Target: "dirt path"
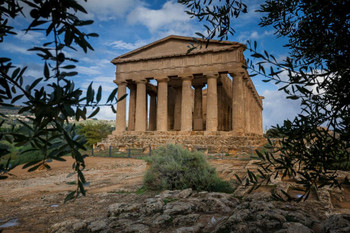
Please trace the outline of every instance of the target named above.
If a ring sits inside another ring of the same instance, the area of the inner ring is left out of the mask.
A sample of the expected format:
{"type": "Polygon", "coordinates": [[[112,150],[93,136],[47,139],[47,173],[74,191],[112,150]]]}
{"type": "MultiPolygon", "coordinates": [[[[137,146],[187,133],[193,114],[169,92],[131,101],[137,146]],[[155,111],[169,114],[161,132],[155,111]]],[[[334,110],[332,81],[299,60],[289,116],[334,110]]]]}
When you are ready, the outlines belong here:
{"type": "MultiPolygon", "coordinates": [[[[0,181],[0,228],[4,233],[17,232],[45,232],[47,228],[56,223],[75,218],[80,219],[96,218],[96,216],[105,216],[107,213],[107,207],[112,204],[118,202],[141,202],[146,198],[153,196],[156,193],[148,192],[139,194],[136,191],[142,187],[143,176],[147,168],[147,164],[144,160],[117,158],[106,158],[90,157],[86,159],[86,168],[84,172],[86,179],[90,184],[87,188],[87,196],[78,199],[74,202],[63,204],[64,198],[69,191],[76,189],[75,182],[76,176],[66,177],[72,171],[72,167],[73,160],[68,157],[66,162],[59,162],[55,161],[50,164],[51,170],[42,170],[29,173],[19,167],[15,168],[12,172],[13,176],[6,180],[0,181]],[[2,224],[13,223],[14,227],[1,228],[2,224]]],[[[247,167],[249,161],[245,161],[225,159],[210,159],[209,161],[217,170],[220,177],[226,180],[234,179],[234,174],[242,175],[247,167]]]]}
{"type": "Polygon", "coordinates": [[[45,232],[47,227],[64,219],[75,218],[88,218],[100,214],[105,214],[105,207],[120,200],[120,199],[133,201],[139,199],[143,199],[142,195],[138,195],[133,193],[129,194],[126,192],[134,192],[142,186],[143,175],[148,165],[143,160],[129,159],[99,158],[92,157],[86,159],[86,169],[84,173],[87,180],[91,184],[87,188],[87,197],[78,199],[73,203],[63,204],[64,198],[68,191],[74,190],[76,176],[66,177],[72,171],[72,167],[73,160],[68,157],[66,162],[53,162],[49,165],[53,168],[49,171],[43,170],[29,173],[19,167],[15,168],[12,172],[13,176],[6,180],[0,182],[0,225],[12,220],[18,223],[17,227],[5,228],[3,232],[45,232]]]}

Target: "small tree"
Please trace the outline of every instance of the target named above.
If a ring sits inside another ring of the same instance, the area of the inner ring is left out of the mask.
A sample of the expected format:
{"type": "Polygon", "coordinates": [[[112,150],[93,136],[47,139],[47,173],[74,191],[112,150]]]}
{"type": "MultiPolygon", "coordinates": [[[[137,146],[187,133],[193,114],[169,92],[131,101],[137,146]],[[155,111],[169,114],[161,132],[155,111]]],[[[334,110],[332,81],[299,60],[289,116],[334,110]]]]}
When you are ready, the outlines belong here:
{"type": "Polygon", "coordinates": [[[101,140],[105,138],[112,132],[112,128],[111,125],[102,121],[93,121],[95,122],[89,121],[83,122],[85,123],[80,124],[78,129],[78,133],[83,135],[85,136],[87,141],[86,145],[91,148],[97,143],[102,141],[101,140]]]}
{"type": "MultiPolygon", "coordinates": [[[[76,0],[37,0],[33,1],[19,0],[2,0],[0,4],[0,44],[8,36],[15,33],[12,27],[8,25],[8,18],[14,18],[23,13],[18,1],[30,8],[30,17],[31,21],[25,31],[35,30],[44,32],[48,40],[41,46],[36,46],[28,50],[37,54],[43,61],[43,77],[38,77],[30,84],[24,87],[23,80],[27,67],[15,67],[10,58],[0,57],[0,106],[11,106],[22,98],[24,102],[18,114],[26,112],[31,115],[27,117],[29,123],[19,120],[20,127],[26,130],[0,132],[0,140],[6,140],[18,146],[30,144],[33,150],[40,151],[45,156],[42,160],[29,162],[23,168],[32,167],[28,170],[32,171],[43,165],[49,167],[46,162],[47,158],[63,161],[62,155],[71,154],[75,161],[72,167],[77,175],[77,189],[73,191],[67,196],[66,201],[76,197],[81,193],[85,195],[84,183],[86,182],[82,171],[85,167],[84,159],[87,155],[80,152],[85,149],[83,138],[76,133],[76,125],[67,125],[69,117],[86,119],[94,117],[99,111],[101,105],[111,106],[115,113],[113,106],[117,100],[115,96],[118,89],[113,90],[105,104],[100,103],[102,96],[102,87],[98,88],[97,93],[92,87],[92,82],[87,90],[85,96],[70,78],[77,75],[74,63],[79,61],[65,55],[64,50],[74,50],[79,46],[86,54],[88,50],[94,50],[87,40],[91,37],[97,37],[97,33],[86,33],[81,31],[81,27],[92,24],[93,20],[82,20],[77,17],[77,13],[88,13],[76,0]],[[44,81],[48,84],[42,88],[37,86],[44,81]],[[92,113],[88,116],[86,108],[92,108],[92,113]]],[[[9,161],[6,166],[0,165],[0,179],[7,178],[6,173],[10,170],[9,161]]],[[[0,157],[9,153],[8,149],[0,147],[0,157]]],[[[3,115],[5,120],[0,121],[0,128],[5,122],[7,117],[3,115]]]]}

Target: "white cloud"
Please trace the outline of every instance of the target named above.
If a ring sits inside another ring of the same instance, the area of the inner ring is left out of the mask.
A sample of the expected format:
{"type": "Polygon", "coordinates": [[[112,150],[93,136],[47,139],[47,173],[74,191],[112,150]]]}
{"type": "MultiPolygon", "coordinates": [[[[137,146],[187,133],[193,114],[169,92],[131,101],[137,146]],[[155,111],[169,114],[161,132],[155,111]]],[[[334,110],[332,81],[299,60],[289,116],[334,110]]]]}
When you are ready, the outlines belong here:
{"type": "Polygon", "coordinates": [[[45,35],[42,33],[35,31],[28,31],[28,32],[16,30],[17,35],[14,36],[15,38],[25,42],[39,43],[41,41],[45,39],[45,35]]]}
{"type": "Polygon", "coordinates": [[[300,100],[294,100],[286,99],[286,95],[283,91],[271,90],[265,90],[262,95],[266,98],[263,101],[263,108],[264,106],[263,114],[264,128],[269,128],[273,125],[282,124],[285,119],[293,120],[295,116],[301,112],[300,100]]]}
{"type": "Polygon", "coordinates": [[[108,44],[110,45],[114,48],[122,50],[133,50],[143,46],[147,44],[149,42],[143,41],[145,40],[139,41],[134,42],[136,43],[131,43],[125,42],[121,40],[117,40],[110,43],[108,44]]]}
{"type": "Polygon", "coordinates": [[[246,32],[248,31],[240,33],[240,35],[238,37],[238,41],[241,42],[245,43],[248,40],[256,40],[261,39],[263,38],[274,34],[274,30],[266,30],[261,33],[257,32],[259,31],[246,32]]]}
{"type": "Polygon", "coordinates": [[[11,53],[17,53],[30,55],[28,54],[32,53],[28,51],[26,47],[21,47],[23,46],[16,45],[12,43],[3,43],[1,47],[1,50],[7,51],[11,53]]]}
{"type": "Polygon", "coordinates": [[[125,16],[129,10],[138,5],[144,5],[138,0],[89,0],[91,1],[83,2],[81,3],[87,11],[90,14],[86,15],[84,13],[84,17],[92,18],[96,18],[102,21],[105,21],[125,16]]]}
{"type": "Polygon", "coordinates": [[[248,0],[244,2],[247,6],[247,13],[241,13],[237,19],[235,17],[233,27],[236,28],[242,28],[246,27],[246,25],[255,21],[257,21],[258,23],[260,16],[261,18],[262,13],[256,11],[260,8],[260,6],[263,2],[260,0],[248,0]]]}
{"type": "Polygon", "coordinates": [[[84,66],[77,66],[76,69],[79,74],[93,75],[97,75],[101,74],[101,71],[99,66],[92,66],[88,67],[84,66]]]}
{"type": "Polygon", "coordinates": [[[80,74],[93,75],[101,75],[105,70],[106,65],[110,65],[110,61],[106,59],[92,59],[85,57],[87,58],[85,58],[80,59],[86,63],[91,64],[95,64],[91,66],[87,66],[79,65],[76,67],[76,71],[80,74]]]}
{"type": "Polygon", "coordinates": [[[99,112],[96,116],[96,118],[103,120],[115,120],[116,118],[116,114],[112,111],[111,107],[107,106],[102,106],[104,107],[100,107],[100,111],[99,112]]]}
{"type": "MultiPolygon", "coordinates": [[[[102,89],[104,93],[104,95],[109,95],[109,93],[117,87],[113,82],[114,79],[115,81],[115,77],[111,76],[98,76],[91,79],[89,79],[83,82],[80,86],[84,90],[86,90],[92,81],[93,83],[93,87],[96,91],[98,87],[98,86],[102,86],[102,89]]],[[[108,98],[108,96],[102,96],[104,97],[108,98]]]]}
{"type": "Polygon", "coordinates": [[[168,31],[171,33],[183,33],[188,31],[190,18],[184,11],[186,10],[185,6],[184,6],[173,1],[167,1],[162,7],[161,9],[157,10],[147,8],[143,6],[140,6],[133,10],[128,16],[128,22],[132,24],[142,24],[146,26],[152,34],[153,33],[159,31],[168,31]]]}

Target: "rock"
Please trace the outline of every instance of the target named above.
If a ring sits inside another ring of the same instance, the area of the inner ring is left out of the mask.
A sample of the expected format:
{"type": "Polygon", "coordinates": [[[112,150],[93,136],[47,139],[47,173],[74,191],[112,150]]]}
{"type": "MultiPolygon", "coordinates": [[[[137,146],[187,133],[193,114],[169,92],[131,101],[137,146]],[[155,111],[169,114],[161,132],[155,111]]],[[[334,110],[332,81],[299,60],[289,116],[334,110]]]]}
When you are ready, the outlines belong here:
{"type": "Polygon", "coordinates": [[[275,232],[277,233],[313,233],[313,231],[307,227],[300,223],[292,222],[287,222],[289,223],[284,223],[283,226],[284,229],[282,229],[278,231],[275,232]]]}
{"type": "Polygon", "coordinates": [[[74,226],[72,227],[75,232],[81,231],[85,230],[83,229],[86,228],[87,224],[84,222],[78,222],[72,225],[74,226]]]}
{"type": "Polygon", "coordinates": [[[299,210],[300,211],[290,211],[288,212],[284,215],[288,223],[289,222],[298,222],[306,226],[311,227],[317,222],[319,222],[314,217],[309,215],[303,211],[299,210]]]}
{"type": "Polygon", "coordinates": [[[153,198],[148,198],[139,203],[116,203],[108,206],[108,217],[104,219],[91,218],[83,220],[74,219],[55,224],[50,228],[50,232],[56,233],[75,232],[158,232],[192,232],[206,232],[261,233],[273,232],[284,233],[311,233],[315,232],[336,233],[350,232],[350,214],[333,214],[322,224],[328,210],[322,202],[312,200],[300,203],[292,202],[278,202],[271,199],[270,193],[264,192],[258,192],[248,195],[241,200],[235,198],[231,195],[222,193],[195,192],[190,189],[179,191],[165,191],[153,198]]]}
{"type": "Polygon", "coordinates": [[[176,231],[174,232],[179,233],[193,233],[200,232],[200,226],[194,226],[192,227],[183,227],[176,229],[176,231]]]}
{"type": "Polygon", "coordinates": [[[88,229],[92,232],[98,232],[102,230],[106,229],[107,225],[106,221],[102,220],[97,220],[99,221],[94,221],[89,224],[88,229]]]}
{"type": "Polygon", "coordinates": [[[286,220],[284,216],[278,213],[280,211],[276,210],[276,212],[270,211],[263,211],[259,213],[257,213],[255,217],[257,221],[256,224],[256,225],[261,227],[265,229],[274,229],[281,228],[283,224],[286,220]]]}
{"type": "Polygon", "coordinates": [[[49,230],[49,232],[54,233],[65,233],[74,232],[73,229],[73,225],[77,224],[78,223],[83,222],[83,220],[73,219],[72,220],[62,221],[64,222],[53,224],[49,230]]]}
{"type": "Polygon", "coordinates": [[[164,208],[164,214],[167,214],[171,216],[173,215],[182,214],[182,215],[190,213],[190,212],[195,210],[195,207],[193,203],[187,202],[178,201],[176,202],[171,202],[167,204],[164,208]]]}
{"type": "Polygon", "coordinates": [[[350,232],[350,215],[348,214],[336,214],[338,215],[333,215],[328,217],[328,219],[324,222],[324,226],[323,227],[325,232],[328,233],[346,233],[350,232]]]}
{"type": "Polygon", "coordinates": [[[317,193],[318,194],[318,198],[320,202],[324,203],[324,205],[327,209],[332,210],[334,208],[331,200],[331,196],[328,190],[324,188],[323,189],[319,189],[317,193]]]}
{"type": "Polygon", "coordinates": [[[124,229],[124,232],[131,233],[146,233],[150,232],[149,227],[147,225],[141,224],[132,224],[128,226],[124,229]]]}
{"type": "Polygon", "coordinates": [[[245,197],[244,196],[244,201],[260,201],[258,200],[264,201],[268,201],[272,200],[271,198],[271,194],[270,192],[266,192],[262,191],[263,192],[257,192],[250,194],[245,197]]]}
{"type": "Polygon", "coordinates": [[[177,198],[179,193],[182,191],[180,190],[166,190],[162,192],[159,195],[159,197],[163,199],[166,198],[177,198]]]}
{"type": "Polygon", "coordinates": [[[160,227],[169,223],[171,220],[172,219],[170,215],[166,214],[163,214],[158,216],[154,219],[153,224],[153,226],[158,227],[160,227]]]}
{"type": "Polygon", "coordinates": [[[195,223],[196,223],[200,216],[199,214],[187,214],[189,215],[184,215],[178,216],[172,221],[173,225],[178,226],[189,226],[194,224],[195,223]]]}
{"type": "Polygon", "coordinates": [[[146,204],[141,206],[140,211],[141,214],[147,215],[157,213],[162,211],[164,205],[165,205],[164,201],[161,200],[163,199],[157,198],[150,198],[146,200],[146,204]]]}
{"type": "Polygon", "coordinates": [[[234,212],[229,218],[228,221],[233,223],[237,223],[244,222],[244,221],[252,218],[251,215],[251,211],[248,209],[241,209],[243,210],[235,211],[234,212]]]}
{"type": "Polygon", "coordinates": [[[179,198],[189,198],[187,197],[191,196],[192,192],[192,189],[190,188],[188,189],[183,190],[176,196],[179,198]]]}
{"type": "Polygon", "coordinates": [[[218,225],[216,229],[212,232],[219,233],[224,232],[243,233],[263,233],[263,231],[255,226],[254,225],[250,225],[246,223],[242,223],[242,224],[235,225],[225,224],[218,225]]]}
{"type": "Polygon", "coordinates": [[[239,198],[244,197],[245,194],[248,193],[249,189],[250,191],[251,186],[239,185],[236,189],[233,194],[234,196],[239,198]]]}
{"type": "Polygon", "coordinates": [[[139,210],[141,206],[140,204],[136,204],[120,203],[116,203],[111,205],[110,205],[108,209],[108,216],[110,216],[114,217],[120,215],[121,213],[133,211],[137,211],[139,210]]]}
{"type": "Polygon", "coordinates": [[[284,194],[287,193],[290,186],[290,184],[281,182],[276,184],[276,188],[274,190],[275,195],[279,196],[280,197],[285,201],[287,201],[289,197],[284,194]]]}

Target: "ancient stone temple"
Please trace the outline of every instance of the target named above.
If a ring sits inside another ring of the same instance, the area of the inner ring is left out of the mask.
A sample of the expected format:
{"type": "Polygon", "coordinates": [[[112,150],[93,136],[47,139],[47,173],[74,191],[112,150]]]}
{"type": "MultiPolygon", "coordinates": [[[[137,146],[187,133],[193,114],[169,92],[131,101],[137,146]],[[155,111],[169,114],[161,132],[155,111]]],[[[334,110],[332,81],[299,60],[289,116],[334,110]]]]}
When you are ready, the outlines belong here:
{"type": "Polygon", "coordinates": [[[188,53],[188,45],[194,41],[191,37],[169,36],[115,58],[111,61],[116,67],[116,78],[114,82],[118,85],[118,99],[126,94],[129,88],[128,102],[125,98],[117,104],[116,129],[108,139],[108,143],[121,148],[150,146],[155,147],[168,143],[180,143],[190,148],[204,148],[215,151],[228,152],[234,150],[243,145],[248,145],[261,142],[262,138],[262,101],[263,97],[259,96],[245,68],[245,60],[243,54],[246,46],[237,42],[225,41],[211,41],[208,47],[203,46],[188,53]]]}

